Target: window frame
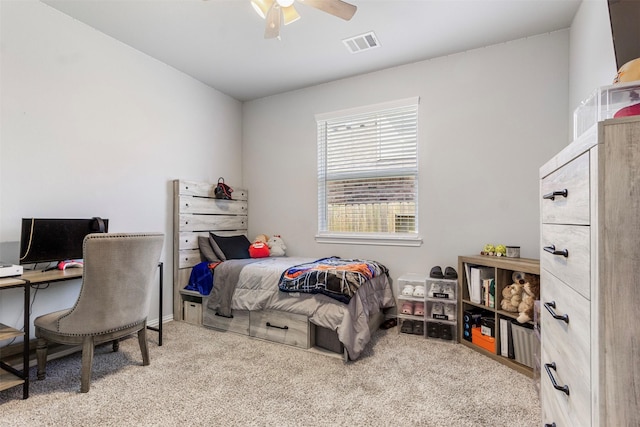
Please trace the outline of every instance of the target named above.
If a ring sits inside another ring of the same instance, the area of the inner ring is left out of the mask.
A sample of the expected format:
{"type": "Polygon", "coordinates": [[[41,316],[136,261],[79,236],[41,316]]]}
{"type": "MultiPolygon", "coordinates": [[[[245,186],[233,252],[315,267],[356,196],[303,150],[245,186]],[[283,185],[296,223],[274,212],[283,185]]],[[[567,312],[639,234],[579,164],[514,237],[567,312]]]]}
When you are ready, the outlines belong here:
{"type": "Polygon", "coordinates": [[[419,233],[419,223],[418,219],[419,205],[418,201],[419,167],[418,163],[419,157],[418,131],[419,113],[419,97],[413,97],[326,113],[315,114],[317,130],[317,144],[318,202],[317,233],[314,240],[319,243],[331,243],[396,246],[420,246],[423,241],[419,233]],[[415,183],[415,232],[410,233],[380,232],[337,232],[327,231],[327,199],[326,184],[327,167],[326,162],[327,140],[326,133],[327,129],[326,122],[333,120],[378,113],[399,108],[411,107],[416,106],[416,150],[415,154],[416,160],[415,183]]]}

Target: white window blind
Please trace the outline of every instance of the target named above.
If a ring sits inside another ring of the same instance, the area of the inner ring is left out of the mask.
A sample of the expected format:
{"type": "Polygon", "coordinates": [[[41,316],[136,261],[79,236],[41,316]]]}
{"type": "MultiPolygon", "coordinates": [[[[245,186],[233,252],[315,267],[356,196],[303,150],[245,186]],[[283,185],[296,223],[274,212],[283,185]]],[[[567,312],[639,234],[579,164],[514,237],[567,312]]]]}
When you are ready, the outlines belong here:
{"type": "Polygon", "coordinates": [[[318,157],[318,236],[369,237],[395,240],[417,238],[417,210],[418,165],[417,152],[417,127],[418,97],[378,105],[326,114],[317,115],[318,157]]]}

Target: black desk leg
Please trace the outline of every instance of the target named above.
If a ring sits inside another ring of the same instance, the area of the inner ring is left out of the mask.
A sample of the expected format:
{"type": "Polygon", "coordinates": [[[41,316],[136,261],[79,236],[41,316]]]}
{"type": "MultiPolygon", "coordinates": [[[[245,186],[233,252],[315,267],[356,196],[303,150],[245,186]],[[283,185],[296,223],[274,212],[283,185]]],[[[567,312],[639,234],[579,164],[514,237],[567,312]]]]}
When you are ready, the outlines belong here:
{"type": "Polygon", "coordinates": [[[163,334],[162,330],[163,320],[163,264],[161,261],[158,265],[159,269],[159,318],[158,327],[147,326],[147,329],[157,331],[159,335],[159,339],[158,342],[160,347],[164,343],[162,342],[163,334]]]}
{"type": "Polygon", "coordinates": [[[22,369],[24,382],[23,387],[23,399],[27,399],[29,396],[29,352],[30,330],[30,314],[29,310],[30,306],[30,283],[28,279],[24,285],[24,330],[23,353],[23,365],[22,369]]]}

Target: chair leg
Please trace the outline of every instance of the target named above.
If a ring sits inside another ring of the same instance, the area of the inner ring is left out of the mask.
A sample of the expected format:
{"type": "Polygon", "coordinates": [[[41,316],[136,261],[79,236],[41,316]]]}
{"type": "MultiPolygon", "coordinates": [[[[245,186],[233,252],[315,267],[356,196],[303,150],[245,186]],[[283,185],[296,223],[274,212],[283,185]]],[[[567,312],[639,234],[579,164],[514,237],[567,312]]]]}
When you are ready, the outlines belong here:
{"type": "Polygon", "coordinates": [[[91,376],[93,355],[94,351],[94,342],[93,337],[88,336],[83,339],[82,354],[81,382],[81,393],[85,393],[89,391],[90,387],[91,376]]]}
{"type": "Polygon", "coordinates": [[[37,343],[36,349],[37,363],[37,380],[44,380],[46,376],[46,361],[48,349],[48,343],[46,339],[42,338],[38,338],[37,343]]]}
{"type": "Polygon", "coordinates": [[[143,362],[143,366],[146,366],[150,364],[150,361],[147,341],[146,334],[146,326],[144,327],[138,331],[138,338],[140,349],[142,354],[143,362]]]}

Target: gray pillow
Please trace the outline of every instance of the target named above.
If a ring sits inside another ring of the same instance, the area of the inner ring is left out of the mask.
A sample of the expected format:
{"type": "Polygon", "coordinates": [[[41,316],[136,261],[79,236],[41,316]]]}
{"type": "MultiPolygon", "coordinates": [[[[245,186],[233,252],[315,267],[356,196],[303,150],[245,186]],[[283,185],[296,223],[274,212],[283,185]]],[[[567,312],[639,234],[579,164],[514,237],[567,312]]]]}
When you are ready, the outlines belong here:
{"type": "Polygon", "coordinates": [[[218,262],[221,260],[216,255],[210,243],[209,237],[205,236],[198,236],[198,243],[202,262],[218,262]]]}

